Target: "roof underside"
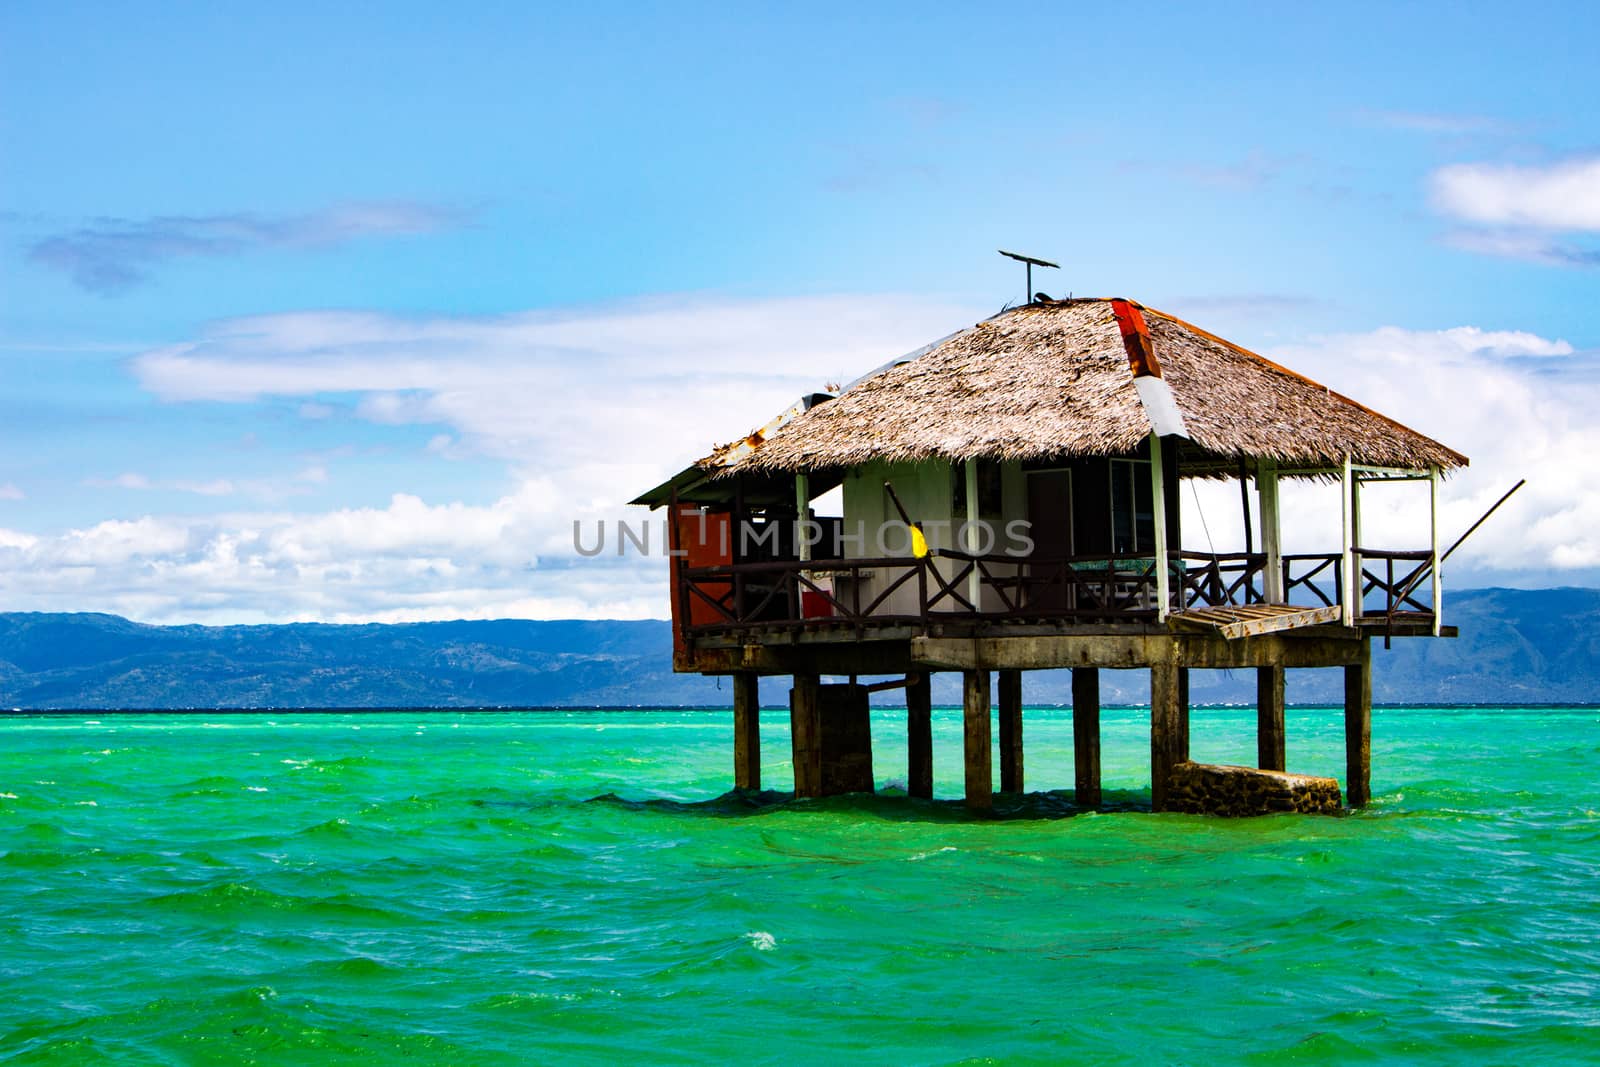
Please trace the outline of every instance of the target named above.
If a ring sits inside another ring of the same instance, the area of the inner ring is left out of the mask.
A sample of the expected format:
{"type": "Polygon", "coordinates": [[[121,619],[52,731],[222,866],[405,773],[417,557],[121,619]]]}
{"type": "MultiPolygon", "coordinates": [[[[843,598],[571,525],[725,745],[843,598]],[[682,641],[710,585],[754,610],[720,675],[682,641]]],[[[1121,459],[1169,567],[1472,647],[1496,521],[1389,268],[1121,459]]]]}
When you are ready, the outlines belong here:
{"type": "MultiPolygon", "coordinates": [[[[884,371],[788,423],[741,463],[729,469],[788,471],[854,466],[873,460],[1035,459],[1128,453],[1150,434],[1152,426],[1138,395],[1121,333],[1107,299],[1032,304],[1009,311],[958,334],[919,358],[884,371]]],[[[1270,459],[1284,466],[1322,468],[1341,465],[1347,453],[1355,463],[1411,469],[1463,467],[1465,457],[1316,383],[1161,312],[1145,309],[1154,350],[1197,454],[1209,454],[1213,460],[1270,459]]]]}

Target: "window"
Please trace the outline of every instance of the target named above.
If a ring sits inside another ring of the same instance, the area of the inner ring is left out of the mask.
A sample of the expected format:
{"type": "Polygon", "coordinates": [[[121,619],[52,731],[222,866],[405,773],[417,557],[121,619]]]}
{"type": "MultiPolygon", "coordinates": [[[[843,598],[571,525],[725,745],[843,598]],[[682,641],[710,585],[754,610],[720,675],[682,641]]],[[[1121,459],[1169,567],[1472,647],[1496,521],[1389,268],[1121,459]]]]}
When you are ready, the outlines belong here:
{"type": "MultiPolygon", "coordinates": [[[[978,460],[977,469],[979,517],[983,519],[998,519],[1002,517],[1003,499],[1003,483],[1001,463],[991,460],[978,460]]],[[[957,523],[966,520],[966,471],[964,462],[956,462],[951,465],[953,514],[957,523]]]]}
{"type": "Polygon", "coordinates": [[[1112,552],[1116,554],[1154,551],[1155,534],[1150,462],[1146,460],[1112,459],[1110,463],[1110,495],[1112,552]]]}

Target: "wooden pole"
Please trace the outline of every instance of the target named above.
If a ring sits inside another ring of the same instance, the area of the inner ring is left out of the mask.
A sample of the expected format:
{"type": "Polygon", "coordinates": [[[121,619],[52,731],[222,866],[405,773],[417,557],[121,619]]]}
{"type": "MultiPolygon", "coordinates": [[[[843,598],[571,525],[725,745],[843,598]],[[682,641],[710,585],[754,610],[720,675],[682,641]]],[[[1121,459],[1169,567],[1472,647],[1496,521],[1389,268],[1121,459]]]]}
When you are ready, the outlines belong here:
{"type": "Polygon", "coordinates": [[[733,675],[734,761],[735,788],[742,790],[759,790],[761,781],[759,725],[759,676],[753,672],[738,672],[733,675]]]}
{"type": "Polygon", "coordinates": [[[797,558],[803,562],[812,560],[812,547],[809,540],[810,498],[809,479],[805,471],[795,474],[796,522],[795,530],[797,558]]]}
{"type": "Polygon", "coordinates": [[[1431,580],[1431,599],[1433,614],[1433,636],[1440,636],[1442,624],[1442,561],[1440,557],[1439,503],[1441,470],[1436,466],[1430,466],[1429,471],[1430,495],[1431,580]]]}
{"type": "Polygon", "coordinates": [[[1075,769],[1075,801],[1079,807],[1098,807],[1101,802],[1101,760],[1100,725],[1099,669],[1091,667],[1080,667],[1071,669],[1072,685],[1072,716],[1075,769]]]}
{"type": "Polygon", "coordinates": [[[1169,551],[1162,446],[1159,436],[1152,432],[1150,440],[1153,519],[1154,529],[1155,579],[1158,619],[1164,623],[1170,613],[1170,577],[1168,569],[1168,555],[1169,551]]]}
{"type": "Polygon", "coordinates": [[[1024,760],[1021,670],[1000,670],[998,676],[998,725],[1001,771],[1000,792],[1011,794],[1024,793],[1024,760]]]}
{"type": "Polygon", "coordinates": [[[1359,612],[1359,594],[1351,591],[1360,589],[1360,576],[1353,573],[1354,563],[1354,518],[1352,510],[1352,472],[1350,459],[1348,455],[1343,460],[1340,487],[1342,503],[1341,571],[1340,605],[1342,610],[1342,623],[1347,626],[1356,626],[1359,612]]]}
{"type": "Polygon", "coordinates": [[[992,812],[993,802],[991,734],[990,674],[984,670],[969,670],[964,672],[964,732],[965,804],[971,811],[982,813],[992,812]]]}
{"type": "Polygon", "coordinates": [[[1286,672],[1283,667],[1257,667],[1258,749],[1258,765],[1259,769],[1286,771],[1285,688],[1286,672]]]}
{"type": "Polygon", "coordinates": [[[796,797],[817,797],[822,795],[822,771],[820,693],[820,678],[816,675],[794,675],[791,693],[791,730],[796,797]]]}
{"type": "MultiPolygon", "coordinates": [[[[966,501],[966,528],[963,548],[971,555],[977,555],[980,546],[978,524],[982,518],[979,497],[978,460],[969,458],[965,461],[964,478],[966,501]]],[[[982,592],[981,574],[975,562],[968,576],[968,599],[972,604],[975,612],[982,612],[981,596],[982,592]]]]}
{"type": "Polygon", "coordinates": [[[1371,647],[1369,638],[1363,638],[1360,663],[1344,667],[1345,697],[1345,730],[1347,755],[1346,800],[1351,807],[1363,806],[1371,800],[1371,647]]]}
{"type": "Polygon", "coordinates": [[[1180,668],[1170,663],[1158,663],[1151,666],[1151,765],[1152,809],[1158,812],[1166,810],[1168,786],[1173,767],[1183,759],[1186,742],[1180,680],[1180,668]]]}
{"type": "Polygon", "coordinates": [[[1262,545],[1265,556],[1265,572],[1263,576],[1263,596],[1267,603],[1277,604],[1286,602],[1282,561],[1279,501],[1279,485],[1276,464],[1271,461],[1262,460],[1257,463],[1257,477],[1262,545]]]}
{"type": "Polygon", "coordinates": [[[1190,668],[1180,667],[1178,671],[1178,710],[1177,757],[1180,762],[1190,760],[1190,668]]]}
{"type": "Polygon", "coordinates": [[[907,675],[906,684],[908,751],[907,791],[910,796],[931,800],[933,794],[932,744],[931,735],[931,678],[926,672],[907,675]]]}

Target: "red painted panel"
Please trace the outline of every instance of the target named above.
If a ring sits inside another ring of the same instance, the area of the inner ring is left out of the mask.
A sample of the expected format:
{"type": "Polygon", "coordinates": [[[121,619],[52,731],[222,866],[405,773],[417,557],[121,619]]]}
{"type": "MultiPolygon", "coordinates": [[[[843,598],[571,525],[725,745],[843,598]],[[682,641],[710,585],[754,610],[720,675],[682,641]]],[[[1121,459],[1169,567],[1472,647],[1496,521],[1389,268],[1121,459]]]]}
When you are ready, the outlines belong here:
{"type": "Polygon", "coordinates": [[[1134,377],[1152,376],[1161,377],[1162,372],[1147,325],[1139,307],[1124,299],[1113,299],[1111,303],[1124,343],[1134,377]]]}

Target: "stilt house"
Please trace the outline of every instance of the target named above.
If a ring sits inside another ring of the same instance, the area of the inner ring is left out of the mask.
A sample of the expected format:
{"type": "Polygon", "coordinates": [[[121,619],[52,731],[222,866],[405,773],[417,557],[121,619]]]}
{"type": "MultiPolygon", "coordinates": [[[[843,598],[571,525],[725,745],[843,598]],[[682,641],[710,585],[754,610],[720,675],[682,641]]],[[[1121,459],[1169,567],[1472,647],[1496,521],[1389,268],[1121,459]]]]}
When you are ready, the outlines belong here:
{"type": "Polygon", "coordinates": [[[1453,636],[1442,623],[1437,505],[1440,476],[1467,463],[1466,457],[1338,393],[1165,313],[1122,299],[1039,300],[1004,312],[889,363],[838,392],[808,396],[755,433],[722,447],[633,502],[669,510],[675,670],[733,676],[736,786],[759,788],[759,677],[790,676],[796,794],[804,796],[873,789],[866,693],[904,685],[908,710],[910,793],[931,796],[929,672],[964,674],[966,803],[981,812],[992,805],[990,673],[998,670],[1001,791],[1022,791],[1022,677],[1027,670],[1072,668],[1077,802],[1099,804],[1099,669],[1149,669],[1152,685],[1151,774],[1153,807],[1166,809],[1173,769],[1188,760],[1188,669],[1256,668],[1259,680],[1259,767],[1284,771],[1284,670],[1335,666],[1345,670],[1348,803],[1363,805],[1370,795],[1371,637],[1453,636]],[[1237,480],[1246,501],[1246,546],[1232,553],[1196,552],[1179,525],[1178,487],[1191,478],[1237,480]],[[1343,502],[1338,552],[1299,553],[1280,541],[1279,485],[1284,478],[1336,483],[1343,502]],[[1411,544],[1385,549],[1361,538],[1361,486],[1391,478],[1421,482],[1434,520],[1411,544]],[[842,485],[842,515],[817,519],[811,502],[842,485]],[[820,685],[821,676],[851,676],[851,685],[820,685]]]}

